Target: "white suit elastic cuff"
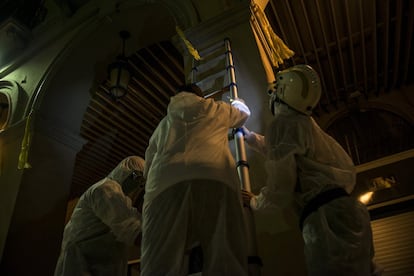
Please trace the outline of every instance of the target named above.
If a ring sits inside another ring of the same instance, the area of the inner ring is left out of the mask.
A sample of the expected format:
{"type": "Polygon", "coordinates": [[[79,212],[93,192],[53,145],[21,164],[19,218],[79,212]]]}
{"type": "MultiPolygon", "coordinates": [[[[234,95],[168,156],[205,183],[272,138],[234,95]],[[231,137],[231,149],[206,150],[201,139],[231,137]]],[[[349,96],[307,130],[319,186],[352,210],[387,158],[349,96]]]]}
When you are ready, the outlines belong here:
{"type": "Polygon", "coordinates": [[[241,111],[247,114],[248,114],[249,117],[251,113],[249,109],[246,104],[245,105],[242,101],[238,100],[233,100],[231,103],[231,105],[235,107],[241,111]]]}
{"type": "Polygon", "coordinates": [[[248,144],[252,144],[256,141],[256,137],[255,132],[251,131],[246,135],[245,136],[245,140],[248,144]]]}
{"type": "Polygon", "coordinates": [[[251,196],[250,202],[250,206],[253,210],[257,210],[257,196],[253,196],[252,198],[251,196]]]}

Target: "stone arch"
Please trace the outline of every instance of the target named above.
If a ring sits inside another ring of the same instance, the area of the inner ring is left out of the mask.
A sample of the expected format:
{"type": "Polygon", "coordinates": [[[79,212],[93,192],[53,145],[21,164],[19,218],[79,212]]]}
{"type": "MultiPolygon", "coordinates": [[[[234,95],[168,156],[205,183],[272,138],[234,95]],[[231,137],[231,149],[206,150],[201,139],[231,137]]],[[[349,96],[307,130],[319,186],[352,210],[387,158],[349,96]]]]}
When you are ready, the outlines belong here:
{"type": "Polygon", "coordinates": [[[365,163],[387,156],[410,149],[414,147],[414,122],[409,115],[393,106],[385,103],[372,103],[372,102],[352,107],[342,111],[330,120],[330,124],[325,128],[327,132],[333,136],[344,148],[353,159],[356,165],[365,163]]]}
{"type": "Polygon", "coordinates": [[[137,50],[158,41],[169,39],[175,34],[174,21],[168,10],[156,5],[136,5],[135,8],[130,8],[111,13],[91,23],[79,31],[69,45],[63,45],[64,49],[60,56],[55,62],[53,70],[48,77],[47,86],[40,92],[34,105],[39,107],[39,111],[43,117],[48,118],[74,133],[78,133],[84,111],[90,99],[89,91],[98,82],[103,81],[106,77],[106,68],[115,58],[121,50],[121,41],[118,35],[120,30],[125,29],[132,34],[126,45],[126,56],[137,50]],[[158,15],[163,20],[156,20],[158,15]]]}
{"type": "MultiPolygon", "coordinates": [[[[93,81],[102,81],[106,76],[106,66],[120,53],[121,43],[117,33],[126,27],[131,33],[131,38],[128,42],[127,55],[157,41],[169,39],[175,35],[175,21],[169,10],[156,3],[120,7],[119,11],[113,10],[105,11],[104,4],[99,1],[102,6],[83,22],[73,23],[72,28],[67,27],[60,29],[60,34],[52,32],[47,43],[43,47],[32,51],[33,56],[24,61],[24,68],[17,68],[13,75],[18,76],[28,71],[27,76],[32,94],[24,106],[25,113],[18,119],[23,119],[31,109],[35,109],[31,133],[33,137],[28,159],[33,168],[18,172],[13,166],[17,166],[21,137],[13,138],[13,149],[7,151],[7,172],[0,175],[16,196],[7,201],[10,206],[7,219],[4,224],[7,231],[7,244],[3,247],[9,266],[18,267],[20,259],[26,259],[28,266],[34,267],[33,274],[40,275],[51,275],[59,252],[74,166],[77,154],[86,141],[79,135],[83,116],[91,98],[89,90],[93,85],[93,81]],[[47,228],[48,236],[41,232],[47,228]],[[22,253],[21,248],[30,248],[22,253]],[[44,263],[40,268],[37,264],[44,263]],[[48,244],[47,248],[41,244],[48,244]],[[38,76],[38,81],[33,81],[38,76]]],[[[25,267],[14,272],[18,275],[25,275],[25,267]]],[[[24,132],[24,124],[19,124],[19,136],[24,132]]],[[[13,87],[14,83],[5,83],[13,87]]]]}

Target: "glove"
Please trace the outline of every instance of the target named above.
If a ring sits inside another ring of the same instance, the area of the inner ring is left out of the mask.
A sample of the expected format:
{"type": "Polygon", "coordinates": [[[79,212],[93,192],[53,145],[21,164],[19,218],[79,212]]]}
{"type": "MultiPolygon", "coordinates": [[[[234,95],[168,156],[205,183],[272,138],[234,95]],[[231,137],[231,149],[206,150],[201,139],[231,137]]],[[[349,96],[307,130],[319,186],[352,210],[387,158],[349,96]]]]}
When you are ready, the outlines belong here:
{"type": "Polygon", "coordinates": [[[242,99],[238,98],[235,99],[231,101],[231,105],[243,112],[247,114],[249,117],[251,114],[251,113],[249,109],[242,99]]]}
{"type": "Polygon", "coordinates": [[[251,208],[251,204],[250,203],[252,198],[255,198],[255,195],[252,193],[246,190],[243,190],[242,188],[241,193],[242,191],[242,196],[243,206],[251,208]]]}
{"type": "Polygon", "coordinates": [[[249,143],[253,142],[252,141],[253,138],[254,140],[254,135],[252,133],[248,128],[243,125],[241,128],[246,142],[249,143]]]}
{"type": "Polygon", "coordinates": [[[245,137],[246,139],[249,135],[250,136],[251,133],[250,132],[248,128],[243,125],[241,128],[243,132],[243,134],[245,137]]]}

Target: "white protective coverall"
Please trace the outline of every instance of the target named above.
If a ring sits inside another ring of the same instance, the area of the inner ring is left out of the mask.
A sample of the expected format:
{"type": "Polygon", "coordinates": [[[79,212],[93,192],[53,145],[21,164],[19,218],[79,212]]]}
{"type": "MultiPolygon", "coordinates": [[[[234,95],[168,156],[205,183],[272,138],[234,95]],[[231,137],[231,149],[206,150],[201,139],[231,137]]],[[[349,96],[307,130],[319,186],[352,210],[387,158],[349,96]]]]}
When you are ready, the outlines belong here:
{"type": "Polygon", "coordinates": [[[200,244],[203,252],[203,275],[247,275],[247,249],[244,242],[246,238],[242,210],[240,187],[234,160],[228,144],[228,129],[242,126],[251,113],[243,102],[236,100],[230,104],[203,98],[188,92],[181,92],[171,98],[167,114],[161,121],[151,137],[146,153],[146,165],[144,176],[147,179],[143,210],[143,226],[141,256],[141,276],[187,275],[188,269],[186,255],[195,244],[200,244]]]}
{"type": "Polygon", "coordinates": [[[58,260],[54,276],[78,276],[82,275],[105,276],[122,276],[127,275],[127,247],[132,246],[141,229],[141,217],[137,209],[132,206],[131,199],[124,194],[132,190],[126,191],[122,185],[129,185],[127,180],[133,171],[143,172],[144,166],[144,161],[141,157],[130,156],[119,163],[107,177],[96,183],[86,190],[77,203],[71,217],[64,230],[61,253],[58,260]]]}
{"type": "MultiPolygon", "coordinates": [[[[246,135],[246,143],[266,156],[267,183],[261,190],[259,195],[251,198],[250,204],[253,209],[278,208],[287,206],[295,202],[301,213],[304,207],[309,201],[322,192],[341,186],[348,194],[352,191],[356,183],[356,174],[352,160],[339,144],[330,136],[323,131],[310,116],[303,115],[281,103],[276,112],[275,117],[264,136],[251,132],[246,135]]],[[[304,251],[306,259],[308,274],[313,276],[342,275],[371,275],[371,261],[374,254],[369,214],[365,206],[355,199],[349,196],[341,196],[321,206],[305,218],[302,231],[304,242],[304,251]]]]}

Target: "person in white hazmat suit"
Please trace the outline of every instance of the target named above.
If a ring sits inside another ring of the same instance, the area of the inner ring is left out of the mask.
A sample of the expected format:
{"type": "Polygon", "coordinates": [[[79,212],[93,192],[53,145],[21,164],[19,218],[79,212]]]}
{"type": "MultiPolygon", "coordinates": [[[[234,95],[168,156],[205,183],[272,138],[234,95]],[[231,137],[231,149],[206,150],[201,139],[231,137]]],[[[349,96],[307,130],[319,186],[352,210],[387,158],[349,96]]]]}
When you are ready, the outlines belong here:
{"type": "Polygon", "coordinates": [[[234,275],[240,276],[247,275],[247,249],[244,242],[246,238],[239,181],[234,159],[229,148],[228,135],[230,128],[242,127],[250,115],[250,111],[243,101],[236,99],[230,104],[223,101],[216,101],[204,98],[201,90],[195,85],[187,85],[170,99],[166,116],[162,119],[151,137],[145,154],[146,164],[144,175],[146,181],[143,209],[143,222],[141,256],[141,276],[175,275],[173,276],[188,275],[188,256],[192,247],[199,245],[202,251],[202,275],[234,275]]]}
{"type": "Polygon", "coordinates": [[[244,128],[246,144],[266,156],[265,166],[267,173],[267,182],[258,195],[243,190],[243,200],[255,210],[270,208],[282,208],[290,205],[298,208],[300,220],[299,224],[302,232],[308,275],[313,276],[344,275],[372,275],[374,251],[369,213],[364,205],[349,195],[356,185],[356,174],[354,165],[350,157],[337,142],[320,128],[311,116],[312,110],[318,103],[321,95],[321,87],[319,77],[316,71],[308,65],[296,65],[277,73],[275,82],[270,88],[270,109],[274,116],[264,136],[244,128]]]}
{"type": "Polygon", "coordinates": [[[141,230],[141,217],[128,196],[146,183],[143,177],[144,160],[137,156],[129,156],[121,161],[111,172],[108,176],[88,188],[82,195],[76,205],[70,219],[64,229],[61,251],[55,271],[55,276],[78,276],[82,275],[105,276],[127,276],[128,247],[133,246],[141,230]]]}

